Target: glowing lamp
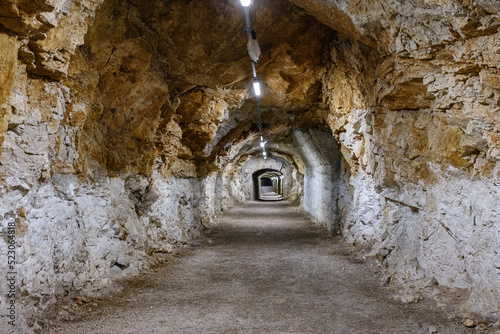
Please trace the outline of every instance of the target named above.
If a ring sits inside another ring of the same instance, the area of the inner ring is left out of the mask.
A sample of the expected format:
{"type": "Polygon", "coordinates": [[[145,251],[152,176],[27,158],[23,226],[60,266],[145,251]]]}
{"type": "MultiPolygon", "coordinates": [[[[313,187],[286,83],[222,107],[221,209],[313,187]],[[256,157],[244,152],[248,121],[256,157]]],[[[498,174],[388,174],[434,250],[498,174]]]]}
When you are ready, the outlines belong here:
{"type": "Polygon", "coordinates": [[[254,91],[254,92],[256,96],[260,96],[261,94],[260,84],[257,78],[255,78],[253,83],[254,91]]]}
{"type": "Polygon", "coordinates": [[[242,6],[247,7],[249,7],[251,4],[251,0],[240,0],[242,6]]]}

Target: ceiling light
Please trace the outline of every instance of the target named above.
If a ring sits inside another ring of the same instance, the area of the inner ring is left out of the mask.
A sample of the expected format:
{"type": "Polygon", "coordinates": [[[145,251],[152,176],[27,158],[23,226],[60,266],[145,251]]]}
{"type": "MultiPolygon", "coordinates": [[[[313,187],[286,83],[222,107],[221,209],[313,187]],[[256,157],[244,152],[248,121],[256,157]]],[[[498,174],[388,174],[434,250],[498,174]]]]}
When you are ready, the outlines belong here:
{"type": "Polygon", "coordinates": [[[249,7],[251,3],[251,0],[240,0],[242,6],[247,7],[249,7]]]}
{"type": "Polygon", "coordinates": [[[261,94],[260,84],[258,80],[258,78],[254,78],[253,86],[254,88],[254,92],[256,96],[260,96],[261,94]]]}

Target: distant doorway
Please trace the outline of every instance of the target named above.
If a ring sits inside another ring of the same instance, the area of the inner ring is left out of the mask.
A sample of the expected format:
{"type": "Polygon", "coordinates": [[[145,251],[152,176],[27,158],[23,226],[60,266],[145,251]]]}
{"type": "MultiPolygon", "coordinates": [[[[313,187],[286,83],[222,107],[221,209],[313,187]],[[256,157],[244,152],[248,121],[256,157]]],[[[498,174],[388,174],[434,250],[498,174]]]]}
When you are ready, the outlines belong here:
{"type": "Polygon", "coordinates": [[[254,186],[254,200],[270,201],[274,201],[283,200],[283,175],[280,171],[272,169],[261,169],[252,174],[254,186]]]}

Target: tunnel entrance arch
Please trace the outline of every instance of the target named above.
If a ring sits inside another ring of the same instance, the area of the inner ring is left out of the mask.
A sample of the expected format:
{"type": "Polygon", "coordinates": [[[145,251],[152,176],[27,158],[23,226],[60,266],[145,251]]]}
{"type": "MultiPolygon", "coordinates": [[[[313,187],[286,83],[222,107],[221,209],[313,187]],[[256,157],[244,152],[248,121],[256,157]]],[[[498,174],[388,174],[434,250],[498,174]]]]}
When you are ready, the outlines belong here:
{"type": "Polygon", "coordinates": [[[253,183],[254,189],[254,200],[270,201],[283,200],[283,173],[277,170],[273,169],[260,169],[252,174],[253,183]]]}

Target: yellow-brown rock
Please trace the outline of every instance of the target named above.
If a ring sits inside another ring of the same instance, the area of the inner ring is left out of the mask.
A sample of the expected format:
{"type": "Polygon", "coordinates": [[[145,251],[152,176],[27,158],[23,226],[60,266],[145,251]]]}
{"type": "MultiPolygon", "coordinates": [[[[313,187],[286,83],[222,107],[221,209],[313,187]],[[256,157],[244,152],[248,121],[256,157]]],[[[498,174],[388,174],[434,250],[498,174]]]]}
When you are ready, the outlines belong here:
{"type": "Polygon", "coordinates": [[[2,19],[1,25],[10,30],[21,35],[25,35],[43,25],[43,21],[36,17],[36,14],[44,12],[48,12],[54,9],[56,1],[52,0],[31,1],[25,0],[3,0],[0,7],[0,15],[2,19]]]}
{"type": "MultiPolygon", "coordinates": [[[[19,44],[15,39],[4,34],[0,34],[0,147],[2,146],[7,129],[11,111],[11,107],[8,102],[8,99],[11,93],[14,77],[17,70],[17,53],[19,48],[19,44]]],[[[0,151],[0,158],[1,156],[1,149],[0,151]]]]}
{"type": "Polygon", "coordinates": [[[500,159],[500,6],[493,0],[431,0],[409,1],[383,0],[296,0],[254,1],[251,18],[262,53],[255,67],[262,87],[260,129],[244,28],[244,12],[237,0],[151,0],[1,0],[0,5],[0,213],[1,222],[22,221],[23,269],[27,276],[19,290],[43,306],[55,302],[54,295],[77,291],[95,291],[106,288],[112,281],[134,275],[151,263],[149,254],[166,251],[196,235],[199,227],[239,200],[250,199],[251,168],[285,169],[293,200],[303,205],[314,218],[342,235],[347,242],[360,245],[381,263],[382,273],[403,290],[401,300],[417,300],[433,289],[465,290],[467,298],[461,309],[491,316],[499,309],[498,243],[500,159]],[[269,160],[261,159],[260,130],[267,142],[269,160]]]}

